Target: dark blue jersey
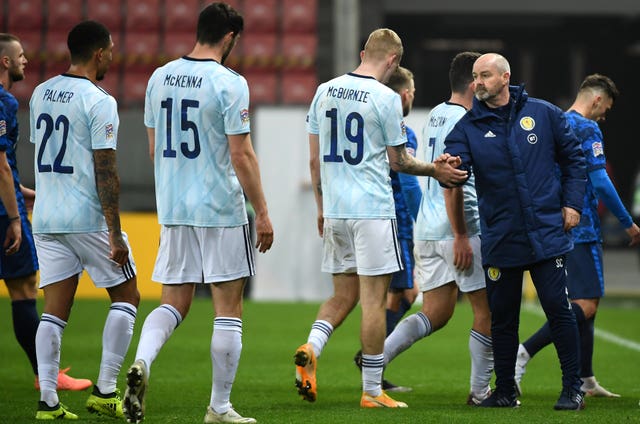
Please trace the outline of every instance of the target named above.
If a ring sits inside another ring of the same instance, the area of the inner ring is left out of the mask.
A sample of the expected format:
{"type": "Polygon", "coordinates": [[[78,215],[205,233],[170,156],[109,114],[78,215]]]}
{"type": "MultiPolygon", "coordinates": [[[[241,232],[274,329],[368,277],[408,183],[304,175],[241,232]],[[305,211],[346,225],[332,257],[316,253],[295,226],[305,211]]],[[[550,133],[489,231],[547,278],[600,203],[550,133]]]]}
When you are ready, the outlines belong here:
{"type": "Polygon", "coordinates": [[[569,125],[580,142],[585,158],[588,178],[585,191],[583,208],[579,225],[570,231],[575,243],[581,243],[602,242],[600,219],[598,213],[598,200],[602,199],[607,207],[619,220],[625,228],[631,226],[632,220],[622,203],[606,172],[606,160],[604,152],[604,144],[602,132],[596,122],[586,118],[575,111],[569,111],[565,113],[569,125]]]}
{"type": "MultiPolygon", "coordinates": [[[[20,213],[26,213],[23,196],[20,190],[20,184],[15,151],[18,140],[18,123],[17,118],[18,102],[14,96],[10,93],[0,84],[0,130],[0,135],[6,136],[6,143],[3,143],[2,149],[6,152],[7,160],[12,170],[18,206],[20,213]],[[4,124],[1,123],[4,120],[4,124]]],[[[0,201],[0,215],[5,215],[7,214],[3,204],[0,201]]]]}
{"type": "MultiPolygon", "coordinates": [[[[395,206],[396,216],[398,231],[398,238],[403,239],[413,239],[413,224],[419,208],[422,194],[417,178],[415,176],[396,172],[391,169],[390,174],[395,206]]],[[[408,153],[415,157],[417,148],[417,139],[414,131],[410,128],[406,127],[407,142],[406,147],[408,153]]]]}

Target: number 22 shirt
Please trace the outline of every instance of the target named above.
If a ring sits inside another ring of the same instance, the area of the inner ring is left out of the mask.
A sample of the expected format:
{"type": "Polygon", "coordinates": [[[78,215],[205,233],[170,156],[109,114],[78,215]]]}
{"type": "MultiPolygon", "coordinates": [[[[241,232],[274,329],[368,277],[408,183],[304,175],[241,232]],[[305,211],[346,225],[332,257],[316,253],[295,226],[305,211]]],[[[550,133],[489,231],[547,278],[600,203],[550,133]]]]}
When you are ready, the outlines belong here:
{"type": "Polygon", "coordinates": [[[312,101],[307,118],[307,133],[318,135],[323,204],[323,214],[325,218],[353,219],[380,219],[395,218],[395,209],[389,174],[390,169],[386,147],[406,144],[406,129],[403,121],[401,99],[397,93],[372,77],[349,73],[333,79],[319,86],[312,101]]]}
{"type": "Polygon", "coordinates": [[[115,99],[87,78],[68,74],[53,77],[37,86],[30,99],[30,142],[35,144],[35,182],[37,194],[34,207],[32,223],[34,233],[78,233],[103,231],[107,228],[96,186],[93,150],[116,149],[119,121],[115,99]]]}
{"type": "Polygon", "coordinates": [[[243,77],[211,59],[195,59],[183,56],[155,70],[148,83],[146,93],[144,119],[146,127],[155,129],[154,171],[157,209],[159,222],[164,225],[185,225],[203,227],[234,227],[248,223],[243,193],[230,159],[228,135],[248,134],[250,130],[248,85],[243,77]]]}

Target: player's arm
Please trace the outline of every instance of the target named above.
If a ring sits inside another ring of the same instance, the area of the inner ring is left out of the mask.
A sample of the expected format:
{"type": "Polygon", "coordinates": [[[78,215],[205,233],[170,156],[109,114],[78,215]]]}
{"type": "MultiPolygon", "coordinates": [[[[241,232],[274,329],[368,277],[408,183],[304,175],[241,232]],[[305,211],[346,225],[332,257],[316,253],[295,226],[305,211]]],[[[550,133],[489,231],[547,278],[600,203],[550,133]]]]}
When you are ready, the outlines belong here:
{"type": "Polygon", "coordinates": [[[24,186],[24,185],[20,184],[20,190],[23,196],[25,204],[27,211],[32,211],[33,209],[34,204],[35,200],[35,190],[24,186]]]}
{"type": "Polygon", "coordinates": [[[463,191],[462,187],[455,187],[453,188],[447,188],[443,189],[443,193],[447,214],[454,237],[454,242],[453,246],[454,254],[454,266],[460,270],[465,270],[471,267],[473,262],[473,252],[468,238],[466,222],[464,216],[464,210],[463,191]]]}
{"type": "Polygon", "coordinates": [[[5,208],[9,220],[9,224],[3,246],[7,255],[14,254],[18,249],[21,243],[22,232],[21,227],[21,220],[18,209],[13,177],[12,171],[8,163],[5,151],[0,151],[0,198],[5,208]]]}
{"type": "Polygon", "coordinates": [[[633,221],[631,216],[626,209],[606,171],[606,168],[597,168],[588,173],[589,178],[599,199],[603,201],[605,205],[616,217],[625,229],[631,240],[629,245],[632,246],[640,243],[640,229],[633,221]]]}
{"type": "Polygon", "coordinates": [[[106,222],[108,229],[111,249],[110,258],[120,265],[124,265],[128,259],[129,251],[122,235],[119,212],[119,202],[120,182],[116,164],[116,151],[113,149],[98,149],[93,151],[96,187],[98,196],[106,222]]]}
{"type": "Polygon", "coordinates": [[[155,151],[155,128],[153,128],[147,127],[148,145],[149,151],[149,155],[151,159],[152,163],[154,161],[155,151]]]}
{"type": "Polygon", "coordinates": [[[323,195],[321,183],[319,143],[319,136],[316,134],[309,134],[309,140],[310,158],[309,162],[312,187],[317,207],[317,222],[318,232],[321,238],[323,235],[323,227],[324,223],[323,210],[323,195]]]}
{"type": "Polygon", "coordinates": [[[239,181],[248,199],[256,212],[255,220],[257,239],[256,248],[262,253],[266,252],[272,245],[274,235],[272,225],[268,213],[266,200],[263,192],[258,161],[252,146],[250,135],[249,133],[234,135],[227,135],[231,161],[239,181]]]}
{"type": "Polygon", "coordinates": [[[387,147],[387,153],[389,158],[390,166],[394,171],[408,174],[434,177],[440,182],[447,186],[457,185],[463,183],[468,177],[467,171],[456,169],[461,164],[460,158],[447,155],[441,155],[432,163],[423,162],[415,158],[408,153],[404,144],[400,145],[387,147]]]}

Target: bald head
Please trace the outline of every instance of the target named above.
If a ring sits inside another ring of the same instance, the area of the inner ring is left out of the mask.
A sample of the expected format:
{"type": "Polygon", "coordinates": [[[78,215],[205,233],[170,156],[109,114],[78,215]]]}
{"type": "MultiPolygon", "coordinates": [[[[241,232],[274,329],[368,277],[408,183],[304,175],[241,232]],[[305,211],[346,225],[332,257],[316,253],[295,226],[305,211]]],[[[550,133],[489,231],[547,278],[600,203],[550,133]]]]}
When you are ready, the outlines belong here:
{"type": "Polygon", "coordinates": [[[510,67],[508,62],[503,56],[496,53],[489,53],[480,56],[473,65],[473,77],[475,85],[475,95],[478,100],[483,101],[490,107],[494,108],[507,104],[509,100],[510,67]]]}

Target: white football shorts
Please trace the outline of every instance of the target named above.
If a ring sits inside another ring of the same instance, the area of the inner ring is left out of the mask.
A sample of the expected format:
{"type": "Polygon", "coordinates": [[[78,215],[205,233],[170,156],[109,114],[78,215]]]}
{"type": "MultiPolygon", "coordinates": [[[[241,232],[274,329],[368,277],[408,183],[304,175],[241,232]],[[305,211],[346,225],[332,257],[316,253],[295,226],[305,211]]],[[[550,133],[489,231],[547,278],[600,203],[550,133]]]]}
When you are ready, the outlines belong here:
{"type": "Polygon", "coordinates": [[[166,284],[199,283],[213,283],[229,281],[255,275],[255,267],[249,225],[235,227],[221,227],[161,226],[160,244],[152,276],[152,280],[166,284]]]}
{"type": "Polygon", "coordinates": [[[81,273],[85,269],[97,288],[108,288],[116,286],[136,276],[136,267],[126,233],[122,233],[125,242],[129,250],[129,258],[127,263],[122,267],[109,258],[110,253],[109,234],[107,230],[102,232],[50,234],[34,234],[36,249],[40,267],[39,286],[41,288],[81,273]]]}
{"type": "Polygon", "coordinates": [[[455,281],[460,291],[466,293],[482,289],[486,286],[481,257],[481,243],[479,235],[468,238],[473,252],[473,262],[472,267],[462,272],[456,269],[454,265],[453,245],[454,240],[446,240],[428,241],[418,240],[414,242],[415,277],[422,292],[433,290],[450,282],[455,281]]]}
{"type": "Polygon", "coordinates": [[[328,218],[324,220],[323,251],[322,271],[330,273],[356,273],[360,275],[376,276],[393,273],[403,269],[400,246],[398,242],[396,223],[395,219],[334,219],[328,218]]]}

